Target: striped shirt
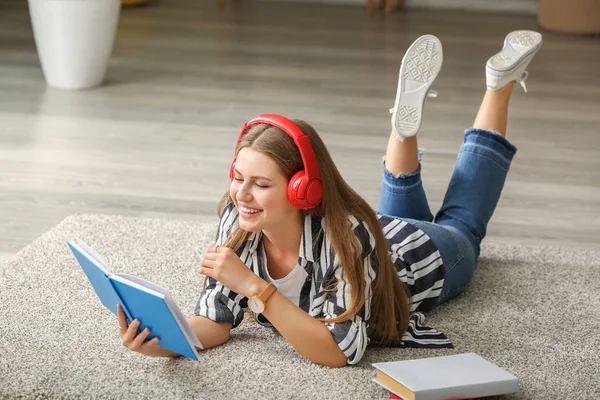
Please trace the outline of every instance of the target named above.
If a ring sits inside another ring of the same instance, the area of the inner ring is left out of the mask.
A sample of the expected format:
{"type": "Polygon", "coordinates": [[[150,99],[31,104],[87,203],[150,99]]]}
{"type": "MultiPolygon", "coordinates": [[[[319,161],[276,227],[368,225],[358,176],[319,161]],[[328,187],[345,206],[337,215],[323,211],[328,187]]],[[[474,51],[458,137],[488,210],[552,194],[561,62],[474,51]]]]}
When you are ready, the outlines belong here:
{"type": "MultiPolygon", "coordinates": [[[[422,312],[432,308],[440,295],[444,280],[443,264],[438,250],[431,239],[422,231],[413,225],[399,219],[378,214],[378,219],[389,245],[389,253],[401,279],[409,289],[411,314],[408,328],[399,347],[424,347],[429,348],[454,347],[443,333],[424,325],[425,318],[422,312]]],[[[351,291],[332,246],[325,233],[324,221],[319,217],[305,216],[298,263],[307,273],[306,281],[300,290],[298,306],[311,316],[316,318],[331,319],[344,313],[351,304],[351,291]],[[332,280],[336,283],[336,291],[329,290],[332,280]]],[[[364,222],[349,216],[352,228],[362,246],[364,265],[366,302],[360,313],[347,321],[330,324],[325,323],[339,347],[346,355],[348,364],[356,364],[361,360],[368,345],[367,324],[371,313],[370,300],[377,271],[376,259],[374,255],[375,239],[364,222]]],[[[228,289],[212,278],[208,278],[208,286],[201,292],[193,314],[206,317],[214,321],[231,323],[234,328],[240,324],[247,309],[247,298],[228,289]]],[[[263,266],[266,261],[262,240],[262,231],[252,233],[246,242],[235,253],[257,275],[265,279],[263,266]]],[[[216,245],[223,245],[237,223],[239,210],[230,202],[222,212],[216,239],[216,245]]],[[[261,324],[270,326],[263,315],[254,315],[261,324]]]]}

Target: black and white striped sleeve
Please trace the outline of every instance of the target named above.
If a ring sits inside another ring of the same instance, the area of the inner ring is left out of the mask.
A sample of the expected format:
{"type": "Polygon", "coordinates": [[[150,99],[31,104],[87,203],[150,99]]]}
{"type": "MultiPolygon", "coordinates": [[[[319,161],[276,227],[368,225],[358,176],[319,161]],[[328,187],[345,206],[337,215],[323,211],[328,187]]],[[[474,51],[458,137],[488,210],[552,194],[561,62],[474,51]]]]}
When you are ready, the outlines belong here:
{"type": "Polygon", "coordinates": [[[444,284],[445,272],[441,255],[435,244],[427,234],[415,225],[396,218],[385,216],[378,216],[384,234],[390,245],[390,254],[398,272],[399,279],[405,283],[410,292],[410,312],[431,310],[436,304],[444,284]]]}
{"type": "Polygon", "coordinates": [[[410,312],[431,310],[437,302],[443,286],[445,275],[441,255],[434,243],[424,232],[408,223],[404,230],[409,232],[403,241],[393,246],[395,251],[394,256],[399,258],[403,261],[396,260],[395,265],[402,264],[398,274],[401,280],[406,283],[411,293],[410,302],[410,312]]]}
{"type": "Polygon", "coordinates": [[[244,312],[247,307],[247,298],[228,289],[213,278],[209,278],[207,287],[201,293],[194,310],[194,315],[199,316],[203,316],[217,322],[222,322],[231,323],[233,328],[237,327],[243,320],[244,312]]]}
{"type": "MultiPolygon", "coordinates": [[[[355,232],[362,246],[362,251],[365,285],[365,303],[359,314],[346,321],[332,324],[326,324],[336,342],[347,358],[348,364],[356,364],[361,360],[369,342],[367,332],[367,322],[370,316],[371,303],[370,299],[377,271],[376,262],[374,256],[375,240],[365,222],[358,221],[355,217],[350,217],[355,232]]],[[[352,303],[351,288],[346,279],[344,269],[339,263],[337,258],[333,253],[331,259],[335,287],[335,291],[329,291],[323,305],[323,313],[321,317],[326,319],[336,317],[345,312],[352,303]]]]}
{"type": "Polygon", "coordinates": [[[238,219],[239,215],[238,211],[233,202],[227,203],[221,213],[220,220],[218,230],[216,235],[215,246],[219,246],[223,244],[227,239],[231,233],[232,228],[236,223],[238,219]]]}
{"type": "MultiPolygon", "coordinates": [[[[208,278],[208,284],[200,294],[194,309],[194,315],[206,317],[216,322],[222,322],[231,323],[233,328],[238,326],[243,319],[245,309],[247,308],[247,298],[232,291],[213,278],[208,278]]],[[[238,217],[238,212],[233,203],[228,203],[222,212],[216,238],[215,245],[220,245],[224,243],[231,232],[231,230],[238,217]]]]}

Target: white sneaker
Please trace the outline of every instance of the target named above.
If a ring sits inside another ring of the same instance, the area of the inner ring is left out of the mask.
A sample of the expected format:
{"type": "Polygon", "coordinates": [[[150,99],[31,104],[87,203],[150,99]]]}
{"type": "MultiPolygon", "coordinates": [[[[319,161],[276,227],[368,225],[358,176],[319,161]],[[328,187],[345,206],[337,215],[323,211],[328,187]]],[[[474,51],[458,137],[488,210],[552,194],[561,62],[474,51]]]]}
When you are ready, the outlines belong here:
{"type": "Polygon", "coordinates": [[[542,36],[539,32],[522,30],[520,31],[513,31],[506,36],[502,50],[490,58],[486,64],[486,80],[487,88],[491,90],[499,90],[511,81],[515,81],[522,85],[523,89],[527,92],[525,81],[529,73],[525,71],[530,62],[542,45],[542,36]]]}
{"type": "Polygon", "coordinates": [[[417,134],[420,128],[424,104],[426,97],[437,97],[437,92],[429,91],[441,68],[443,60],[442,45],[437,37],[430,35],[424,35],[417,39],[407,50],[402,60],[399,72],[399,79],[394,107],[390,111],[392,115],[391,120],[392,128],[395,132],[398,140],[402,141],[417,134]]]}

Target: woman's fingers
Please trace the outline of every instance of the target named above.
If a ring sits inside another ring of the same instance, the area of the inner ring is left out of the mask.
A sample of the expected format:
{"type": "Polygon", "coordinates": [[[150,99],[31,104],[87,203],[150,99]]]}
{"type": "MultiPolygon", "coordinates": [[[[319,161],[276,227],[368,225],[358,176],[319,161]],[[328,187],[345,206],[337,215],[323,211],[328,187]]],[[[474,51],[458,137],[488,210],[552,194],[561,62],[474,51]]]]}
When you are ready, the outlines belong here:
{"type": "Polygon", "coordinates": [[[130,349],[134,350],[138,350],[144,343],[146,339],[151,332],[149,328],[145,328],[140,334],[136,336],[131,345],[130,349]]]}
{"type": "Polygon", "coordinates": [[[220,263],[219,261],[206,258],[202,260],[201,265],[197,270],[199,274],[212,276],[212,272],[216,271],[220,263]]]}
{"type": "Polygon", "coordinates": [[[142,332],[138,334],[137,331],[142,322],[137,319],[135,319],[129,326],[124,333],[121,331],[122,345],[132,351],[147,355],[151,355],[152,354],[147,352],[150,351],[159,344],[160,339],[157,337],[147,341],[147,339],[151,332],[150,328],[145,328],[142,332]]]}
{"type": "Polygon", "coordinates": [[[216,279],[218,279],[214,276],[216,275],[215,271],[217,271],[211,268],[201,267],[197,269],[197,272],[202,275],[216,279]]]}
{"type": "Polygon", "coordinates": [[[119,330],[120,334],[124,333],[127,329],[128,325],[126,317],[124,312],[120,304],[117,304],[117,310],[118,320],[119,330]]]}
{"type": "Polygon", "coordinates": [[[203,259],[201,263],[201,267],[212,268],[216,267],[218,265],[218,261],[217,260],[205,259],[207,258],[203,259]]]}
{"type": "Polygon", "coordinates": [[[148,349],[152,349],[156,347],[158,344],[160,340],[158,337],[156,337],[144,343],[142,346],[144,350],[148,349]]]}
{"type": "Polygon", "coordinates": [[[117,308],[118,320],[120,326],[127,326],[127,320],[124,312],[120,304],[117,304],[117,308]]]}
{"type": "Polygon", "coordinates": [[[219,246],[209,246],[206,251],[205,255],[211,254],[213,255],[222,254],[226,254],[231,250],[227,247],[219,246]]]}
{"type": "Polygon", "coordinates": [[[214,261],[219,259],[219,257],[220,257],[218,253],[211,252],[207,252],[204,256],[201,261],[208,260],[214,261]]]}
{"type": "Polygon", "coordinates": [[[131,349],[131,345],[137,335],[137,330],[141,322],[137,319],[135,319],[129,326],[124,334],[121,335],[123,343],[123,345],[131,349]]]}

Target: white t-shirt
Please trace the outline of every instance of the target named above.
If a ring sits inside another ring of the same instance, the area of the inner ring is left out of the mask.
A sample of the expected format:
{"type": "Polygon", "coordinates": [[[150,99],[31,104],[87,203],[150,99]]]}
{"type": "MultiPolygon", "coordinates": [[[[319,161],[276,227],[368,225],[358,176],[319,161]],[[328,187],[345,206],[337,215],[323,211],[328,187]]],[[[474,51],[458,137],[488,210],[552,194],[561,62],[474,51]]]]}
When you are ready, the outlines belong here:
{"type": "Polygon", "coordinates": [[[294,269],[284,277],[280,279],[273,279],[269,274],[267,266],[267,258],[263,247],[263,258],[264,262],[262,266],[264,276],[266,281],[273,283],[273,284],[281,294],[293,303],[299,306],[299,301],[301,290],[306,281],[308,274],[304,268],[298,263],[296,265],[294,269]]]}

